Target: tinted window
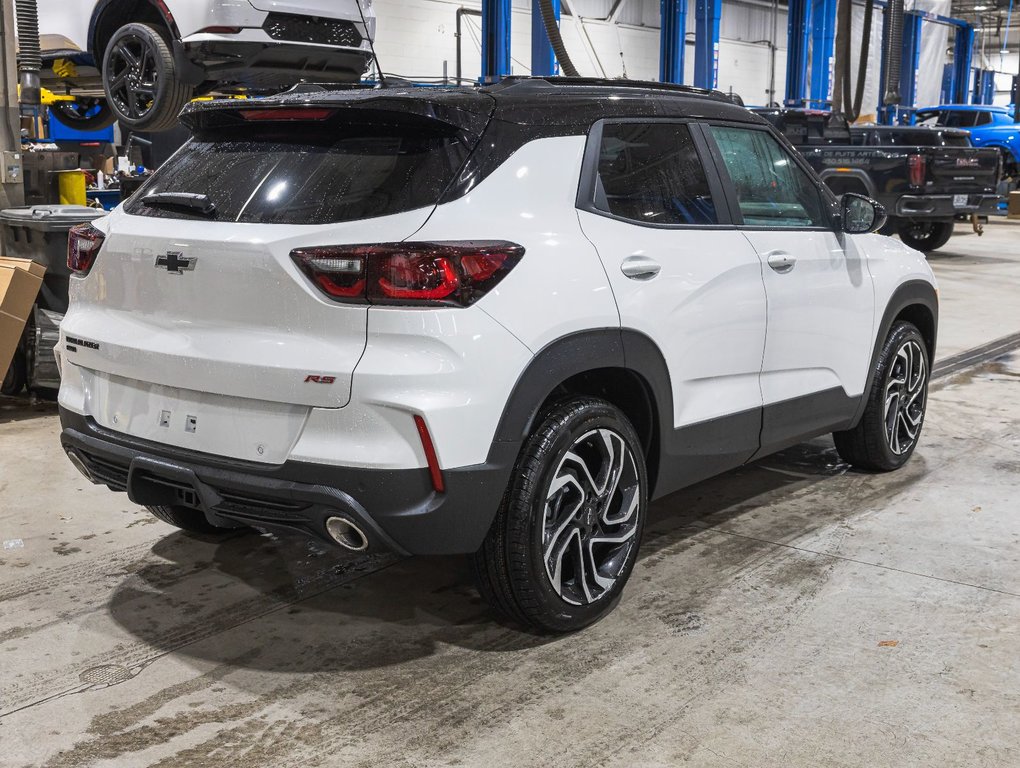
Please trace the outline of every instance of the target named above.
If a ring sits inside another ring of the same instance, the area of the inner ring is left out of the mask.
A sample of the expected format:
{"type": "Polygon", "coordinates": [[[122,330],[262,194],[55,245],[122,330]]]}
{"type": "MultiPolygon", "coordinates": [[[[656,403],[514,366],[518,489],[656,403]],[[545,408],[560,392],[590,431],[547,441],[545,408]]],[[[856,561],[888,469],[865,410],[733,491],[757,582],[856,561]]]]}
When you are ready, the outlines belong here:
{"type": "Polygon", "coordinates": [[[440,126],[361,125],[346,123],[328,127],[274,126],[231,129],[192,139],[147,182],[125,207],[130,214],[178,218],[202,218],[253,223],[299,224],[323,224],[381,216],[435,204],[466,158],[470,147],[451,129],[440,126]],[[207,218],[186,209],[146,206],[141,201],[145,195],[157,192],[205,193],[216,206],[215,213],[207,218]]]}
{"type": "Polygon", "coordinates": [[[825,214],[820,193],[810,177],[799,167],[775,138],[768,131],[712,126],[711,131],[718,145],[734,187],[745,224],[755,226],[790,227],[828,227],[831,223],[825,214]]]}
{"type": "Polygon", "coordinates": [[[717,224],[716,209],[712,199],[707,180],[688,128],[684,125],[663,123],[649,124],[614,124],[603,126],[599,157],[596,207],[617,216],[645,223],[666,224],[717,224]]]}

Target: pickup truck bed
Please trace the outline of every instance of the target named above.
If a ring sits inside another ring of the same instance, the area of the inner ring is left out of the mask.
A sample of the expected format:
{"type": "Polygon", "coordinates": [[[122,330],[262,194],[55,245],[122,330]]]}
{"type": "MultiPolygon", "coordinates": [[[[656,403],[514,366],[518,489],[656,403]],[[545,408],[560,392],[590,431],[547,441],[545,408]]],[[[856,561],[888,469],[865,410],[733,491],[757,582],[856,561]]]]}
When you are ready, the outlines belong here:
{"type": "Polygon", "coordinates": [[[966,132],[949,128],[889,126],[848,126],[825,113],[796,110],[760,110],[759,114],[774,123],[790,140],[836,194],[854,192],[867,195],[884,205],[890,217],[886,232],[897,232],[906,243],[924,252],[943,246],[952,234],[954,217],[961,214],[989,215],[996,212],[1001,198],[996,192],[1002,173],[1001,153],[994,148],[973,148],[966,132]]]}

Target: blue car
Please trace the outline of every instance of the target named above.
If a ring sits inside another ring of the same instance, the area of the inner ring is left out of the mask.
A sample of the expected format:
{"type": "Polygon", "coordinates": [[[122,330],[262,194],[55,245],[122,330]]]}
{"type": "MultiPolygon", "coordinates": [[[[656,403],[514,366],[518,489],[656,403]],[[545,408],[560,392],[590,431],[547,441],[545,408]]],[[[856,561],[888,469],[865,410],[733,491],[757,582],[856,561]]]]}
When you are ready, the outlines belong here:
{"type": "Polygon", "coordinates": [[[1014,167],[1020,163],[1020,125],[1014,122],[1014,107],[981,105],[950,104],[919,109],[915,114],[916,123],[959,128],[969,131],[972,144],[976,147],[997,147],[1004,151],[1004,160],[1012,159],[1014,167]]]}

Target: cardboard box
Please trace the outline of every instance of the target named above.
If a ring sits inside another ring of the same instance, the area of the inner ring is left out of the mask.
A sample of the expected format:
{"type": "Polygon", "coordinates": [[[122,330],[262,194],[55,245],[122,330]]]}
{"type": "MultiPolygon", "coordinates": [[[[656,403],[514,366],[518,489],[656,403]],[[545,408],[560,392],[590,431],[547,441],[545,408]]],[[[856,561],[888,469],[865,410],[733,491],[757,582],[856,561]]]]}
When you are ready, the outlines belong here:
{"type": "Polygon", "coordinates": [[[1008,202],[1008,218],[1013,219],[1020,219],[1020,191],[1013,191],[1009,193],[1008,202]]]}
{"type": "Polygon", "coordinates": [[[46,268],[30,260],[0,257],[0,380],[6,375],[42,282],[46,268]]]}

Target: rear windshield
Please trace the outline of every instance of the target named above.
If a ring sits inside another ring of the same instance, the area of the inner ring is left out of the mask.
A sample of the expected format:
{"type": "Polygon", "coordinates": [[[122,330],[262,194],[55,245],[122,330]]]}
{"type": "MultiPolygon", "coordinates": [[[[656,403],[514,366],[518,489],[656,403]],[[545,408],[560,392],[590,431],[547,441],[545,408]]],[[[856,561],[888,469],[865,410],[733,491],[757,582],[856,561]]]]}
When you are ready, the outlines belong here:
{"type": "Polygon", "coordinates": [[[212,135],[197,135],[159,169],[124,206],[127,213],[152,217],[283,224],[327,224],[394,214],[436,204],[467,158],[472,145],[464,134],[442,123],[418,124],[413,125],[336,123],[312,128],[290,124],[221,129],[212,135]],[[184,207],[151,206],[142,202],[145,196],[156,193],[205,194],[216,208],[210,215],[184,207]]]}

